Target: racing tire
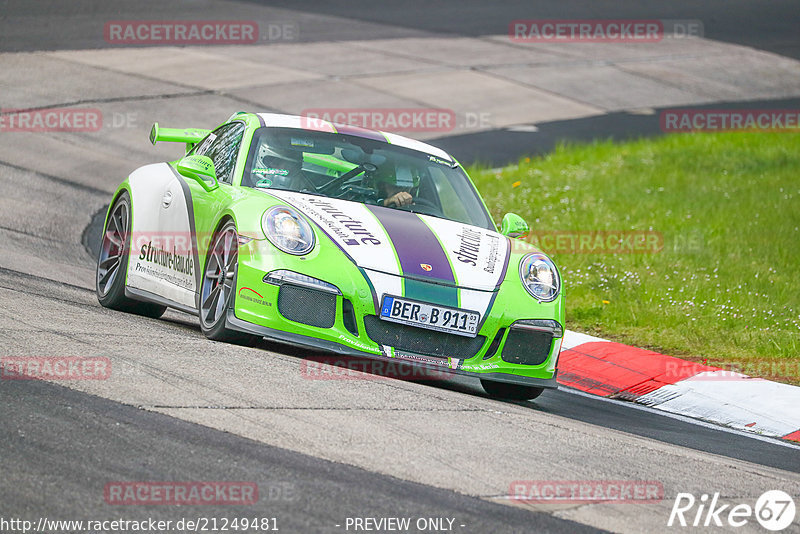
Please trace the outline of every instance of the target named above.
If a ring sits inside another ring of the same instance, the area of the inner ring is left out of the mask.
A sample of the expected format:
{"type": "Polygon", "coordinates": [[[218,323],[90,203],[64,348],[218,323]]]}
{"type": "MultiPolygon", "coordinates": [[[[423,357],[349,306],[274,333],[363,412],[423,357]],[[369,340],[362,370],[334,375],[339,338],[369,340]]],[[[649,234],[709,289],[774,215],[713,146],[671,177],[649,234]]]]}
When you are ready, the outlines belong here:
{"type": "Polygon", "coordinates": [[[109,213],[103,233],[96,269],[96,294],[101,305],[108,308],[154,318],[160,318],[166,310],[166,306],[134,300],[125,296],[125,282],[130,248],[131,220],[131,206],[130,195],[124,191],[117,199],[109,213]]]}
{"type": "Polygon", "coordinates": [[[481,379],[481,384],[483,388],[491,397],[506,400],[512,400],[519,401],[532,400],[538,397],[543,393],[544,389],[540,387],[519,385],[496,381],[481,379]]]}
{"type": "Polygon", "coordinates": [[[199,307],[199,314],[201,329],[204,335],[211,340],[250,346],[254,344],[261,338],[250,334],[233,330],[226,327],[226,319],[228,311],[233,305],[236,285],[236,274],[238,266],[238,234],[234,221],[228,220],[215,233],[209,249],[202,278],[199,307]]]}

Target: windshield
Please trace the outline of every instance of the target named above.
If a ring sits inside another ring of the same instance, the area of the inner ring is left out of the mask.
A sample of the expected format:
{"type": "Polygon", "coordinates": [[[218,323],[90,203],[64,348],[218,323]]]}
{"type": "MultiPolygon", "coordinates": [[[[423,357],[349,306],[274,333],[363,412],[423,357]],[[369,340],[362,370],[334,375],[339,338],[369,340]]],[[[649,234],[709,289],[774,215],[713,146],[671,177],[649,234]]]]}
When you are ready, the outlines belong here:
{"type": "Polygon", "coordinates": [[[355,136],[286,128],[263,127],[256,131],[249,152],[242,185],[266,190],[273,189],[287,190],[389,207],[448,219],[467,224],[495,230],[494,225],[472,184],[460,167],[437,157],[384,142],[355,136]]]}

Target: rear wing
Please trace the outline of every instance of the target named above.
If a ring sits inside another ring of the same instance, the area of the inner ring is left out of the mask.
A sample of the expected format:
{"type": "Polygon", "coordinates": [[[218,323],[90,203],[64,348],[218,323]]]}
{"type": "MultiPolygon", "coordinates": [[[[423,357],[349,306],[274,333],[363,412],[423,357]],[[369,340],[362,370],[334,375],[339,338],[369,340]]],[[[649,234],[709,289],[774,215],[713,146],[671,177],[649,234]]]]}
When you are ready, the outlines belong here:
{"type": "Polygon", "coordinates": [[[160,128],[158,123],[154,123],[150,133],[150,141],[154,146],[158,141],[171,142],[181,142],[185,143],[187,152],[193,148],[195,144],[199,142],[209,134],[210,130],[191,128],[180,129],[176,128],[160,128]]]}

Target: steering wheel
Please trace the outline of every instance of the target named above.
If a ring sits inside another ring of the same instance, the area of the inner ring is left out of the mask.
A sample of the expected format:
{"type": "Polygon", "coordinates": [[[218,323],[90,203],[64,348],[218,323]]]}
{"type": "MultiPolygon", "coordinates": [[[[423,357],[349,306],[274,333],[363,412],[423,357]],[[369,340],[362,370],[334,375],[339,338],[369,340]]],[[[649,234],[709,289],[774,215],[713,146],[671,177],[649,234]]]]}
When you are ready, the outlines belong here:
{"type": "Polygon", "coordinates": [[[340,176],[331,180],[325,184],[316,189],[323,194],[328,194],[336,187],[340,186],[350,179],[362,173],[371,173],[378,169],[376,166],[366,162],[361,164],[340,176]]]}

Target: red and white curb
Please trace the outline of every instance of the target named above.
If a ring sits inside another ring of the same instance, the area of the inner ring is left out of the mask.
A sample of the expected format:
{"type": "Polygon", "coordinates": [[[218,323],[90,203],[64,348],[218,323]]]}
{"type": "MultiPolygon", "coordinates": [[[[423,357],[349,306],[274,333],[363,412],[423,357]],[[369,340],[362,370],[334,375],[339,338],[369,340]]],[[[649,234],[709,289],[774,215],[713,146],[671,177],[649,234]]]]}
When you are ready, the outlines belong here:
{"type": "Polygon", "coordinates": [[[632,401],[661,410],[764,435],[800,442],[800,387],[752,377],[609,341],[577,332],[566,331],[558,364],[558,384],[596,395],[632,401]]]}

